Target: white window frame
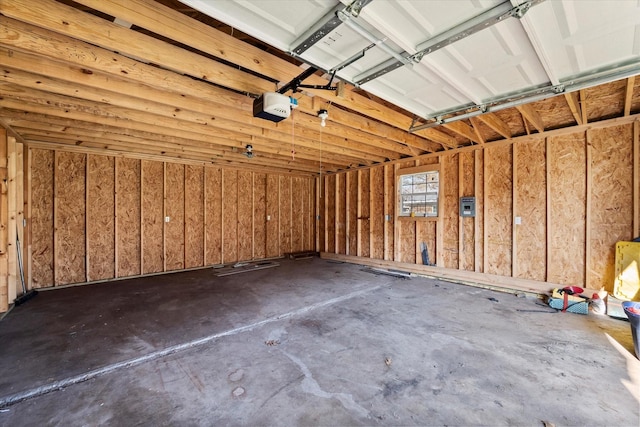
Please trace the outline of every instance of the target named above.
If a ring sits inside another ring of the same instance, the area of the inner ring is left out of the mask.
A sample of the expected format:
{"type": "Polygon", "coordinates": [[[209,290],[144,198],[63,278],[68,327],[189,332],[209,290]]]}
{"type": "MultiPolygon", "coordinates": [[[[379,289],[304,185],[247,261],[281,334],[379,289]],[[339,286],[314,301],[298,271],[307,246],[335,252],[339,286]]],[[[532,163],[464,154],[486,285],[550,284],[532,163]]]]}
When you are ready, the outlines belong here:
{"type": "Polygon", "coordinates": [[[438,219],[441,208],[441,203],[442,185],[441,180],[440,165],[426,165],[424,166],[400,169],[397,172],[396,181],[397,217],[402,218],[413,218],[438,219]],[[427,175],[425,181],[425,188],[431,184],[436,184],[436,201],[430,203],[425,200],[425,204],[435,207],[435,213],[431,214],[427,212],[403,211],[402,195],[415,195],[428,197],[430,193],[434,193],[433,188],[425,189],[425,192],[415,193],[402,193],[403,187],[403,177],[410,175],[421,175],[423,174],[427,175]],[[435,182],[432,180],[435,174],[435,182]]]}

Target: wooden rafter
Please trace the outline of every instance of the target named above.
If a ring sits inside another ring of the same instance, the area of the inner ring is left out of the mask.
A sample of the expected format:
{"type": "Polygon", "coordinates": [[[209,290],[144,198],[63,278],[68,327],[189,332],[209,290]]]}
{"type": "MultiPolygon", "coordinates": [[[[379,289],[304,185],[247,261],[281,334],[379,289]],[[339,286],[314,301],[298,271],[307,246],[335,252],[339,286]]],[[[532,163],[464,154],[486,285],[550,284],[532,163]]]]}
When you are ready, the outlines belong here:
{"type": "Polygon", "coordinates": [[[581,105],[578,98],[578,92],[571,92],[564,95],[566,101],[577,124],[580,125],[584,124],[583,121],[582,110],[581,105]]]}
{"type": "Polygon", "coordinates": [[[478,136],[472,127],[468,125],[464,122],[460,120],[446,124],[444,127],[468,139],[473,142],[480,143],[478,136]]]}
{"type": "Polygon", "coordinates": [[[581,107],[580,109],[582,117],[581,116],[582,119],[581,124],[586,124],[588,123],[587,104],[587,98],[586,91],[583,89],[579,91],[580,95],[580,103],[581,107]]]}
{"type": "Polygon", "coordinates": [[[495,114],[493,113],[486,113],[477,117],[477,118],[505,138],[511,138],[512,134],[510,129],[507,123],[506,123],[495,114]]]}
{"type": "Polygon", "coordinates": [[[634,87],[635,81],[635,76],[632,76],[627,79],[626,89],[625,91],[624,112],[624,116],[630,115],[634,87]]]}
{"type": "Polygon", "coordinates": [[[522,115],[525,119],[535,127],[538,132],[544,132],[545,128],[543,120],[541,116],[532,105],[528,104],[524,104],[526,105],[522,105],[515,107],[522,115]]]}
{"type": "Polygon", "coordinates": [[[477,137],[479,143],[481,144],[485,144],[487,142],[486,141],[480,130],[480,123],[475,117],[471,117],[470,120],[471,124],[473,125],[473,129],[477,137]]]}

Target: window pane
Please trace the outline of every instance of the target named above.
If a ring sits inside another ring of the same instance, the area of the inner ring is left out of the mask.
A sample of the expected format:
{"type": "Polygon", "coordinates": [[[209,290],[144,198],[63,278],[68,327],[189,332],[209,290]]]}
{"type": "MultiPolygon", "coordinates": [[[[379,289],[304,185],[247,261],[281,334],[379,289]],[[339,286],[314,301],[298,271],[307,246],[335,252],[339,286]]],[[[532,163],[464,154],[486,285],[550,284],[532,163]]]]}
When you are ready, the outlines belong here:
{"type": "Polygon", "coordinates": [[[438,213],[439,171],[429,171],[427,172],[400,176],[399,194],[400,198],[399,215],[406,216],[413,215],[427,217],[436,217],[438,213]]]}

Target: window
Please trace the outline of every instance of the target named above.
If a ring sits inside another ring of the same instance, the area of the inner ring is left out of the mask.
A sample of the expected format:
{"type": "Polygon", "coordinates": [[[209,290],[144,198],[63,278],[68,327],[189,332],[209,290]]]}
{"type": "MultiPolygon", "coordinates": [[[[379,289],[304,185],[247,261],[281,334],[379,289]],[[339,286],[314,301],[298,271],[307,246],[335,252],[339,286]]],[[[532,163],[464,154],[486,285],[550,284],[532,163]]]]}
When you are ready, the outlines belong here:
{"type": "Polygon", "coordinates": [[[398,196],[399,206],[398,208],[399,216],[420,217],[438,217],[439,187],[439,173],[438,166],[427,166],[425,167],[411,168],[398,171],[398,196]]]}

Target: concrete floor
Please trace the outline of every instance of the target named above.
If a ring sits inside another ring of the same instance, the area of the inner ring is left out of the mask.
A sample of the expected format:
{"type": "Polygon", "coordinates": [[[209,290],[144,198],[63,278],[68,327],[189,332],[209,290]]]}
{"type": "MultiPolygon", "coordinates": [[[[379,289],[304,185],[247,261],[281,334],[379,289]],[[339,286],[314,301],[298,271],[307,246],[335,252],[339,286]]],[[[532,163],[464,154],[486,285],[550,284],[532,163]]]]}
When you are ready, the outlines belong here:
{"type": "Polygon", "coordinates": [[[406,280],[363,272],[360,267],[317,259],[281,262],[280,267],[218,278],[209,269],[44,292],[8,314],[0,323],[0,417],[0,426],[55,425],[289,425],[541,425],[544,421],[560,425],[596,425],[637,426],[640,422],[640,362],[634,357],[629,322],[598,316],[551,312],[537,300],[419,277],[406,280]]]}

